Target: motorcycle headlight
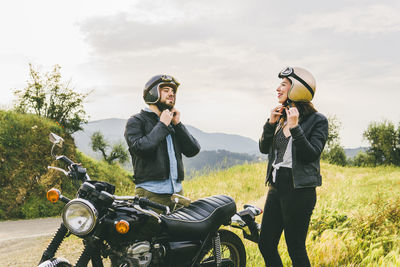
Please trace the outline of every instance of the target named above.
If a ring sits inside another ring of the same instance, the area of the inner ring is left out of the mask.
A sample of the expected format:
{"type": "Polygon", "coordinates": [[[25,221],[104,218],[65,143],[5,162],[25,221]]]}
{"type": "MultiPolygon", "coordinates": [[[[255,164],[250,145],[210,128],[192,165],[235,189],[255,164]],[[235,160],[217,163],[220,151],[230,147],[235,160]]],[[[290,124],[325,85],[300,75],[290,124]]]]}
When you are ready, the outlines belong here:
{"type": "Polygon", "coordinates": [[[94,228],[97,222],[98,213],[94,206],[88,201],[80,198],[69,201],[64,208],[62,216],[64,224],[68,230],[72,233],[76,235],[81,236],[85,235],[91,232],[94,228]]]}

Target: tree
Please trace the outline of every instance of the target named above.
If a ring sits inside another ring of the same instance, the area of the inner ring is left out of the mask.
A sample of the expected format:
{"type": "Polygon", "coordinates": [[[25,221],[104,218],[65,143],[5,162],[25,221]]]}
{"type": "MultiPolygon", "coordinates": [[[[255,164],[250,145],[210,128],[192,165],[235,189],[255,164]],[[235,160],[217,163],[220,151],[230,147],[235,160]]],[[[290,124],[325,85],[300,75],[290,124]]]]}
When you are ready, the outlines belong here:
{"type": "Polygon", "coordinates": [[[53,68],[52,72],[45,73],[44,75],[41,74],[29,63],[29,78],[27,87],[21,90],[15,90],[14,94],[18,97],[14,108],[18,113],[32,113],[42,117],[47,117],[57,122],[62,127],[63,127],[66,133],[71,134],[79,130],[82,130],[81,125],[83,123],[87,123],[86,113],[83,108],[82,103],[89,93],[84,94],[75,92],[73,88],[70,87],[70,82],[64,83],[61,81],[60,66],[56,64],[53,68]]]}
{"type": "Polygon", "coordinates": [[[97,131],[98,132],[93,133],[91,137],[91,145],[94,152],[100,151],[102,154],[103,158],[107,163],[111,164],[115,161],[117,160],[121,163],[127,162],[128,158],[128,154],[126,150],[122,144],[120,143],[113,146],[109,155],[107,155],[107,151],[110,146],[106,141],[104,138],[103,134],[101,132],[97,131]]]}
{"type": "Polygon", "coordinates": [[[342,126],[341,122],[338,120],[336,116],[328,116],[328,124],[329,122],[328,135],[326,145],[326,146],[328,149],[340,143],[340,135],[339,133],[342,126]]]}
{"type": "Polygon", "coordinates": [[[391,165],[389,164],[400,165],[400,154],[399,156],[400,149],[399,145],[400,145],[399,134],[400,130],[399,127],[396,131],[394,124],[389,121],[385,120],[380,123],[376,122],[372,122],[364,132],[363,137],[367,139],[370,144],[370,148],[367,150],[367,154],[371,156],[373,161],[373,165],[391,165]]]}
{"type": "Polygon", "coordinates": [[[347,164],[347,160],[346,155],[344,149],[340,144],[340,134],[339,134],[341,127],[341,123],[336,116],[329,116],[328,119],[329,126],[328,131],[328,135],[326,143],[325,148],[321,156],[321,158],[328,161],[329,163],[344,166],[347,164]]]}
{"type": "Polygon", "coordinates": [[[374,158],[370,155],[365,152],[361,151],[357,153],[357,154],[354,158],[350,160],[350,164],[354,166],[363,167],[370,166],[374,165],[374,158]]]}
{"type": "Polygon", "coordinates": [[[341,166],[345,166],[347,163],[347,158],[343,147],[338,144],[334,144],[329,150],[326,156],[329,163],[335,164],[341,166]]]}

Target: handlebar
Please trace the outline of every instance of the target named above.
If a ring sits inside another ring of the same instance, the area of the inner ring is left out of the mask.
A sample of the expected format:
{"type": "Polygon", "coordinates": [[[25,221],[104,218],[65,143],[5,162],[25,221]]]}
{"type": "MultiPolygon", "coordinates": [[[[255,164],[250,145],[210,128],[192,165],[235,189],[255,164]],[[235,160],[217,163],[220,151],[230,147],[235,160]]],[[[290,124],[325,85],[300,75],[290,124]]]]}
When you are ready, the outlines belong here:
{"type": "Polygon", "coordinates": [[[168,214],[170,211],[169,207],[165,205],[154,202],[146,198],[142,197],[141,196],[138,200],[139,206],[142,208],[150,207],[161,210],[168,214]]]}
{"type": "Polygon", "coordinates": [[[66,163],[68,166],[74,164],[74,162],[67,157],[63,155],[59,156],[58,157],[57,155],[56,160],[60,160],[66,163]]]}
{"type": "Polygon", "coordinates": [[[114,200],[119,201],[131,201],[139,205],[140,208],[145,209],[148,207],[150,207],[164,211],[167,215],[168,214],[170,213],[170,209],[168,206],[155,202],[152,201],[147,198],[143,197],[133,196],[119,196],[113,195],[114,200]]]}
{"type": "Polygon", "coordinates": [[[255,215],[253,216],[257,216],[263,213],[263,210],[260,208],[253,205],[252,205],[247,204],[243,206],[245,207],[243,208],[248,209],[255,215]]]}
{"type": "Polygon", "coordinates": [[[84,168],[80,165],[74,162],[67,157],[63,155],[55,157],[57,161],[58,160],[62,161],[67,164],[69,172],[66,171],[60,168],[49,166],[48,167],[62,172],[67,176],[71,176],[76,179],[83,181],[89,181],[91,180],[89,176],[86,172],[86,169],[84,168]]]}

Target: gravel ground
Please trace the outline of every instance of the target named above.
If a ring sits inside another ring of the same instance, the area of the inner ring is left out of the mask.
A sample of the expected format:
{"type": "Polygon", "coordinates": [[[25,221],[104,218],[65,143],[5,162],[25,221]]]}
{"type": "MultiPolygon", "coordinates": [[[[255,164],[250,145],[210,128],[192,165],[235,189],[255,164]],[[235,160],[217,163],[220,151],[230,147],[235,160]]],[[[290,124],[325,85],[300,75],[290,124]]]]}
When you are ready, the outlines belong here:
{"type": "MultiPolygon", "coordinates": [[[[61,222],[61,218],[46,218],[42,219],[9,221],[0,222],[0,266],[9,266],[22,267],[37,266],[43,252],[46,248],[60,224],[61,222]]],[[[61,246],[60,251],[56,254],[66,253],[73,256],[75,252],[74,258],[78,258],[80,251],[80,241],[75,238],[75,240],[68,238],[65,243],[61,246]]]]}
{"type": "MultiPolygon", "coordinates": [[[[41,258],[42,254],[52,239],[61,222],[61,218],[45,218],[43,219],[11,221],[6,221],[0,222],[0,267],[33,267],[37,266],[41,258]]],[[[83,250],[82,240],[74,236],[70,236],[64,240],[56,254],[56,257],[62,257],[67,259],[73,264],[75,264],[83,250]]],[[[104,260],[104,266],[111,266],[109,260],[104,260]]]]}

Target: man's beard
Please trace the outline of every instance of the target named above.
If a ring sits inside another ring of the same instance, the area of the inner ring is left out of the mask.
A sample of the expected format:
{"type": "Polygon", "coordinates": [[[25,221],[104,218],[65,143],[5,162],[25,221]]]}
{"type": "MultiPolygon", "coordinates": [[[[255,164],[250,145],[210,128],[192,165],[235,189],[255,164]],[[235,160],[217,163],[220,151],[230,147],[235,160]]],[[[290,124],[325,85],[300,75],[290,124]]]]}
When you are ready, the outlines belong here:
{"type": "Polygon", "coordinates": [[[166,104],[168,103],[158,101],[156,104],[156,105],[161,112],[167,109],[170,110],[174,107],[174,103],[169,105],[170,104],[166,104]]]}

